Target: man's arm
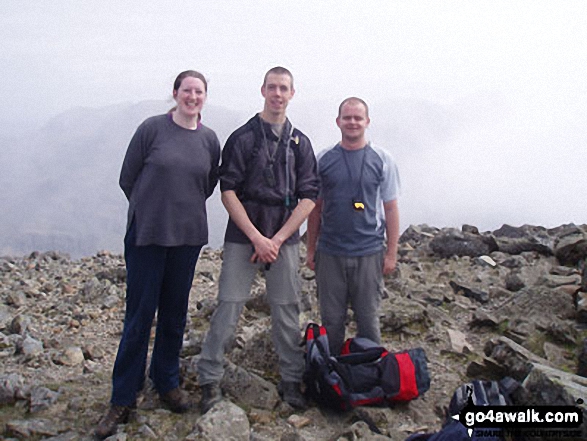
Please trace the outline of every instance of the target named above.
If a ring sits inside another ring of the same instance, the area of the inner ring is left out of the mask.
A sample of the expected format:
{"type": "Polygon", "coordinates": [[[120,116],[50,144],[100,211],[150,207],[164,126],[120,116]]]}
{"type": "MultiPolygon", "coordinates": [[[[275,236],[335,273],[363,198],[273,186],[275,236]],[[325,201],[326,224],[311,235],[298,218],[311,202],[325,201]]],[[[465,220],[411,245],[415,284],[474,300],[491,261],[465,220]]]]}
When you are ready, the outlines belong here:
{"type": "Polygon", "coordinates": [[[314,201],[310,199],[301,199],[286,222],[281,228],[273,237],[271,240],[279,247],[295,232],[296,232],[304,221],[312,211],[315,205],[314,201]]]}
{"type": "Polygon", "coordinates": [[[323,201],[320,197],[316,202],[315,206],[308,218],[307,231],[307,251],[306,264],[311,270],[315,270],[315,254],[317,242],[321,224],[321,216],[323,201]]]}
{"type": "Polygon", "coordinates": [[[243,205],[236,195],[235,191],[231,190],[221,192],[221,199],[231,219],[237,226],[251,241],[255,250],[251,258],[251,262],[260,261],[266,263],[273,263],[277,258],[279,250],[279,246],[272,240],[262,235],[250,220],[243,205]]]}
{"type": "Polygon", "coordinates": [[[384,202],[384,209],[386,225],[387,249],[384,260],[383,273],[384,275],[388,275],[395,269],[397,261],[398,242],[399,236],[399,212],[397,200],[391,200],[393,201],[384,202]]]}

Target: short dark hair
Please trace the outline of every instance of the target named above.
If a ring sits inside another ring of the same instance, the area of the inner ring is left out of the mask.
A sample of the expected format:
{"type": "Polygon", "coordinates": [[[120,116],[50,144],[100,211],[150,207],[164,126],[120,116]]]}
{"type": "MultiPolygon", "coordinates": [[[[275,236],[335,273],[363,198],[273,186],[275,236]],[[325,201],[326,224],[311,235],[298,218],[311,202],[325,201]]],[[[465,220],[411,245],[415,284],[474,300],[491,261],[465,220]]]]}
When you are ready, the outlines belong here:
{"type": "Polygon", "coordinates": [[[203,82],[204,86],[205,92],[207,92],[207,82],[204,76],[200,72],[192,70],[188,70],[180,73],[176,78],[174,82],[173,89],[174,91],[178,91],[180,87],[183,80],[187,77],[193,77],[199,79],[203,82]]]}
{"type": "Polygon", "coordinates": [[[263,86],[265,86],[267,81],[267,79],[270,74],[283,75],[287,75],[290,77],[291,83],[291,88],[293,88],[293,84],[294,82],[292,73],[286,68],[279,66],[277,66],[272,68],[268,71],[267,72],[264,77],[263,86]]]}
{"type": "Polygon", "coordinates": [[[338,117],[342,116],[341,115],[342,109],[345,104],[362,104],[365,108],[366,112],[366,116],[369,117],[369,109],[367,104],[363,99],[356,97],[349,97],[342,101],[342,102],[339,107],[338,112],[338,117]]]}

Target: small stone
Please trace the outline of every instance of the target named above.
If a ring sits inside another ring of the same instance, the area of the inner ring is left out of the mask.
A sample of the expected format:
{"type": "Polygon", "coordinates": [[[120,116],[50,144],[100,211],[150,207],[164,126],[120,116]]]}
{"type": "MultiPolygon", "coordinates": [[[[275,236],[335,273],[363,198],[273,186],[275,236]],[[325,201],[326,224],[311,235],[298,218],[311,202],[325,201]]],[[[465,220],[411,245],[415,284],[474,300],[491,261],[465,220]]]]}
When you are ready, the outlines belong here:
{"type": "Polygon", "coordinates": [[[18,291],[16,292],[10,292],[6,297],[5,303],[16,308],[20,308],[26,304],[26,296],[23,291],[18,291]]]}
{"type": "Polygon", "coordinates": [[[475,261],[480,264],[484,266],[489,266],[487,267],[495,268],[497,265],[495,261],[490,257],[486,255],[482,255],[482,256],[477,257],[475,261]]]}
{"type": "Polygon", "coordinates": [[[53,405],[57,400],[60,394],[45,387],[37,387],[31,390],[30,405],[29,409],[31,413],[39,412],[39,411],[47,409],[53,405]]]}
{"type": "Polygon", "coordinates": [[[511,272],[506,275],[505,280],[506,289],[510,290],[508,291],[516,292],[520,290],[525,287],[525,283],[524,282],[519,276],[516,272],[511,272]]]}
{"type": "Polygon", "coordinates": [[[312,422],[309,418],[295,414],[294,414],[289,417],[288,416],[287,422],[294,427],[299,429],[304,427],[310,424],[312,422]]]}
{"type": "Polygon", "coordinates": [[[120,301],[120,297],[117,295],[110,295],[103,300],[102,304],[103,308],[108,309],[114,308],[114,307],[118,305],[120,301]]]}
{"type": "Polygon", "coordinates": [[[9,326],[9,330],[12,334],[16,334],[23,335],[27,330],[30,325],[30,320],[27,316],[17,315],[12,321],[9,326]]]}
{"type": "Polygon", "coordinates": [[[85,359],[83,353],[82,348],[72,346],[65,349],[66,350],[55,359],[55,363],[67,366],[74,366],[83,363],[85,359]]]}
{"type": "Polygon", "coordinates": [[[469,343],[467,342],[465,334],[457,330],[452,329],[448,329],[447,331],[449,338],[450,345],[452,350],[459,353],[470,353],[471,351],[469,343]]]}
{"type": "Polygon", "coordinates": [[[149,439],[159,439],[159,438],[152,428],[145,424],[144,424],[139,427],[138,431],[142,436],[143,437],[149,439]]]}
{"type": "Polygon", "coordinates": [[[103,358],[105,354],[104,349],[100,346],[90,344],[81,348],[84,354],[84,357],[89,360],[95,360],[103,358]]]}
{"type": "Polygon", "coordinates": [[[29,357],[33,357],[43,353],[44,349],[42,342],[31,337],[27,336],[22,343],[21,349],[21,353],[29,357]]]}

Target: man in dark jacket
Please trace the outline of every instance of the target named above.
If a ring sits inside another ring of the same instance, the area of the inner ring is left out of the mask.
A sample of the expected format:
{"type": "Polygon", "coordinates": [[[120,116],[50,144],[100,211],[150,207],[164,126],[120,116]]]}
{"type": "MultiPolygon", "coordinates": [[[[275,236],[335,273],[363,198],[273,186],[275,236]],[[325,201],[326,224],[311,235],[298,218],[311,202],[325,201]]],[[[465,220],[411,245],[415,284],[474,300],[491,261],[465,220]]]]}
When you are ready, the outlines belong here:
{"type": "Polygon", "coordinates": [[[223,360],[226,344],[232,338],[243,307],[248,298],[255,275],[260,268],[265,271],[267,298],[271,308],[272,324],[272,338],[278,355],[281,378],[279,389],[282,399],[297,409],[306,406],[300,388],[305,363],[300,345],[299,308],[299,228],[313,208],[318,194],[317,165],[310,141],[303,133],[294,128],[286,116],[286,107],[295,93],[292,74],[286,68],[276,67],[266,73],[261,91],[265,101],[263,111],[252,118],[229,137],[223,150],[220,174],[222,200],[230,216],[225,235],[223,261],[219,285],[218,305],[213,315],[198,365],[199,382],[202,388],[201,411],[205,413],[222,398],[219,383],[224,373],[223,360]]]}

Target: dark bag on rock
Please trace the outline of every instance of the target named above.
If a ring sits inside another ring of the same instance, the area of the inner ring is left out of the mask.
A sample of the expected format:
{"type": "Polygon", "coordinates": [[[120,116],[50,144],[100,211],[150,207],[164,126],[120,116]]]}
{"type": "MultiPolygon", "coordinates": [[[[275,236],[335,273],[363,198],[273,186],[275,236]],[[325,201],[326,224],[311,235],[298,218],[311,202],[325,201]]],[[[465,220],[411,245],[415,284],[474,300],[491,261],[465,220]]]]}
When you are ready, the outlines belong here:
{"type": "Polygon", "coordinates": [[[331,356],[326,331],[323,326],[312,323],[307,326],[305,335],[306,351],[306,367],[304,377],[306,388],[306,394],[320,405],[338,410],[348,410],[359,405],[383,405],[401,401],[408,401],[418,397],[430,388],[430,377],[428,372],[426,355],[423,349],[419,348],[393,353],[365,338],[356,338],[347,340],[339,356],[331,356]]]}
{"type": "Polygon", "coordinates": [[[504,441],[503,430],[494,428],[486,431],[477,428],[469,435],[465,426],[451,417],[457,415],[469,404],[477,406],[504,406],[512,404],[511,394],[519,387],[519,383],[510,377],[506,377],[499,381],[492,381],[474,380],[459,387],[454,392],[449,405],[447,418],[442,429],[435,433],[422,433],[411,435],[405,441],[468,441],[472,440],[485,441],[504,441]]]}

